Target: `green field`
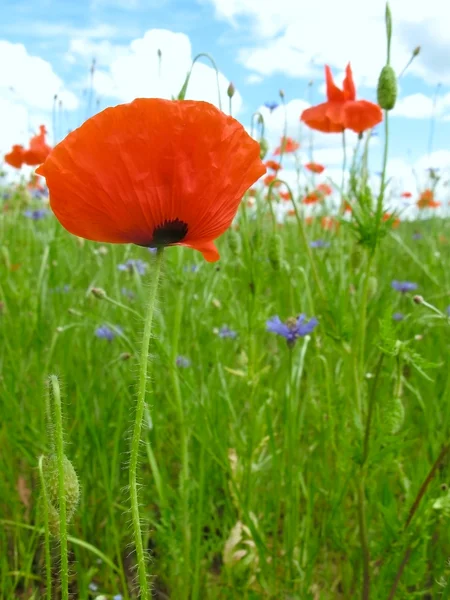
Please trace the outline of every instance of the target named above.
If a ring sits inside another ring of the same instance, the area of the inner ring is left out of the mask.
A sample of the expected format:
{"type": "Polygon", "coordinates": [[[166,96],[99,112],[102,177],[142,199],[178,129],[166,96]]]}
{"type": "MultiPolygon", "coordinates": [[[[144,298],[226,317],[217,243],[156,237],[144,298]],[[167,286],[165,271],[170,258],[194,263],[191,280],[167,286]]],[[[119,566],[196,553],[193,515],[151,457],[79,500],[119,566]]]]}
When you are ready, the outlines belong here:
{"type": "MultiPolygon", "coordinates": [[[[154,598],[318,600],[359,598],[370,582],[370,598],[450,598],[450,505],[448,460],[450,380],[449,365],[450,223],[434,217],[392,228],[389,222],[374,230],[387,234],[370,249],[370,223],[367,219],[355,230],[343,223],[336,232],[323,232],[319,220],[305,227],[293,217],[273,228],[266,199],[258,198],[258,211],[241,206],[237,227],[219,239],[220,262],[208,265],[196,251],[180,248],[166,249],[149,365],[150,371],[139,475],[141,515],[154,598]],[[319,320],[314,332],[289,346],[283,337],[267,331],[267,321],[277,314],[284,321],[301,313],[319,320]],[[436,311],[393,289],[392,280],[409,281],[436,311]],[[309,240],[326,239],[330,247],[310,248],[309,240]],[[398,311],[405,316],[400,322],[392,318],[398,311]]],[[[57,374],[62,389],[66,452],[78,475],[82,493],[69,527],[69,587],[72,598],[135,598],[137,579],[129,509],[128,474],[129,442],[136,402],[137,367],[146,301],[155,259],[145,248],[88,243],[67,234],[50,212],[40,220],[24,217],[24,210],[42,206],[21,190],[1,204],[0,231],[0,598],[47,598],[44,514],[38,465],[39,456],[52,454],[52,434],[46,425],[47,376],[57,374]],[[131,258],[144,261],[145,274],[117,267],[131,258]],[[92,287],[105,290],[107,298],[95,297],[92,287]]],[[[59,543],[50,537],[52,597],[59,598],[59,543]]]]}

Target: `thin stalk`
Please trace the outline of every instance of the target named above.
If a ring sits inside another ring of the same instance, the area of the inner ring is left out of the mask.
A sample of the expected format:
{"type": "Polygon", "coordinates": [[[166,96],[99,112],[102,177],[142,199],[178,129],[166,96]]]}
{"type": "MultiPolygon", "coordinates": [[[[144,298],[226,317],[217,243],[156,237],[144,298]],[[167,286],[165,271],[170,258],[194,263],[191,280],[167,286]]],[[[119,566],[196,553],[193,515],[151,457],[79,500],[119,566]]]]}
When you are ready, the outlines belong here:
{"type": "Polygon", "coordinates": [[[63,431],[62,412],[60,388],[58,378],[53,374],[49,379],[50,392],[53,403],[53,409],[55,432],[55,441],[58,471],[58,493],[59,515],[59,527],[61,566],[61,596],[62,600],[68,600],[69,596],[68,587],[68,561],[67,538],[66,507],[66,500],[64,470],[64,446],[63,431]]]}
{"type": "Polygon", "coordinates": [[[142,424],[144,413],[147,382],[148,362],[149,345],[152,330],[152,326],[163,254],[163,248],[158,248],[156,255],[150,286],[150,290],[141,349],[139,369],[139,384],[135,420],[131,443],[130,456],[129,484],[130,488],[131,506],[134,539],[136,550],[141,600],[150,600],[149,588],[147,580],[146,566],[142,538],[139,509],[137,473],[142,424]]]}
{"type": "Polygon", "coordinates": [[[40,479],[42,490],[44,524],[45,563],[46,571],[46,600],[52,600],[52,588],[51,565],[50,540],[49,529],[48,500],[47,491],[43,471],[43,464],[44,456],[40,456],[38,466],[40,479]]]}
{"type": "Polygon", "coordinates": [[[363,445],[362,466],[364,466],[367,460],[369,453],[369,449],[371,426],[372,422],[373,410],[375,405],[376,397],[376,392],[378,385],[379,378],[381,371],[382,365],[384,358],[384,354],[381,354],[377,363],[370,396],[369,401],[367,418],[365,432],[363,445]]]}
{"type": "Polygon", "coordinates": [[[199,472],[199,491],[197,509],[197,519],[195,539],[195,556],[193,581],[192,600],[199,600],[200,585],[201,551],[202,520],[203,516],[205,489],[205,450],[203,444],[200,451],[199,472]]]}
{"type": "Polygon", "coordinates": [[[386,183],[386,175],[387,165],[389,150],[389,113],[386,109],[384,112],[384,135],[385,133],[383,158],[381,180],[380,185],[380,189],[377,201],[376,219],[377,233],[379,228],[382,212],[384,195],[386,183]]]}
{"type": "Polygon", "coordinates": [[[369,600],[370,594],[370,552],[368,540],[366,515],[365,488],[364,477],[359,478],[357,493],[358,491],[358,511],[359,531],[363,562],[363,587],[361,596],[362,600],[369,600]]]}
{"type": "Polygon", "coordinates": [[[342,135],[342,145],[343,157],[342,168],[341,191],[341,207],[340,214],[344,214],[345,198],[344,188],[345,186],[345,176],[347,165],[347,148],[346,143],[345,130],[343,130],[342,135]]]}

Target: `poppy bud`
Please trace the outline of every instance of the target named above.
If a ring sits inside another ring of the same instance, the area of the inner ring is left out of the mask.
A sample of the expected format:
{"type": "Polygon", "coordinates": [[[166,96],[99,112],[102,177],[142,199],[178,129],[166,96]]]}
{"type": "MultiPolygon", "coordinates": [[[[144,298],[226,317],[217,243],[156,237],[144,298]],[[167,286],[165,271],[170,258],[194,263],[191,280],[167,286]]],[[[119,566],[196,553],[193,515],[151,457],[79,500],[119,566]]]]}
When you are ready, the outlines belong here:
{"type": "Polygon", "coordinates": [[[374,276],[370,276],[368,282],[368,294],[370,299],[371,299],[376,295],[378,288],[378,279],[374,276]]]}
{"type": "Polygon", "coordinates": [[[241,249],[241,236],[233,229],[229,229],[227,237],[228,241],[228,244],[231,254],[236,257],[240,255],[241,249]]]}
{"type": "Polygon", "coordinates": [[[388,400],[381,410],[381,417],[386,433],[393,435],[399,432],[403,424],[405,416],[405,412],[403,404],[400,398],[396,397],[392,399],[388,400]]]}
{"type": "Polygon", "coordinates": [[[395,73],[393,69],[390,65],[385,65],[382,70],[379,77],[377,91],[377,100],[380,107],[386,110],[391,110],[395,105],[397,97],[397,81],[395,73]]]}
{"type": "Polygon", "coordinates": [[[385,16],[386,33],[387,35],[388,46],[390,46],[392,34],[392,16],[390,8],[388,3],[386,3],[385,16]]]}
{"type": "Polygon", "coordinates": [[[269,147],[267,140],[265,138],[261,138],[260,143],[260,156],[261,160],[263,160],[267,154],[269,147]]]}
{"type": "MultiPolygon", "coordinates": [[[[59,532],[59,479],[58,464],[56,455],[46,456],[43,465],[43,473],[47,495],[48,502],[49,524],[51,532],[56,536],[59,532]]],[[[80,489],[77,475],[73,466],[69,459],[64,454],[64,462],[63,466],[64,476],[64,485],[66,504],[66,518],[68,522],[73,515],[79,502],[80,489]]]]}
{"type": "Polygon", "coordinates": [[[421,50],[421,46],[419,45],[414,48],[412,55],[414,58],[418,56],[421,50]]]}
{"type": "Polygon", "coordinates": [[[232,98],[234,96],[235,92],[235,87],[233,83],[231,81],[230,83],[227,90],[227,94],[229,98],[232,98]]]}
{"type": "Polygon", "coordinates": [[[281,99],[284,99],[285,95],[284,91],[281,88],[279,91],[279,95],[281,99]]]}
{"type": "Polygon", "coordinates": [[[102,288],[98,288],[94,287],[95,288],[91,288],[91,292],[96,298],[101,299],[105,299],[107,296],[106,292],[102,288]]]}
{"type": "Polygon", "coordinates": [[[280,234],[273,234],[269,242],[268,255],[271,264],[274,270],[276,271],[280,270],[282,264],[283,256],[282,240],[280,234]]]}

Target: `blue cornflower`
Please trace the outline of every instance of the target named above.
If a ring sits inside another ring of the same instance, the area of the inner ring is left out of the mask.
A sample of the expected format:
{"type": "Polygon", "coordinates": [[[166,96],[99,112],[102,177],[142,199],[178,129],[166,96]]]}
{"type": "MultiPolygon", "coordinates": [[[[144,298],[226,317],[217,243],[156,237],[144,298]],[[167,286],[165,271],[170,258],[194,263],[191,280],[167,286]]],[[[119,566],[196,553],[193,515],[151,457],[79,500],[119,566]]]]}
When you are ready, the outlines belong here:
{"type": "Polygon", "coordinates": [[[191,366],[191,360],[183,356],[179,355],[176,359],[176,366],[183,368],[187,368],[191,366]]]}
{"type": "Polygon", "coordinates": [[[51,292],[56,293],[69,293],[71,289],[71,286],[68,284],[66,284],[62,286],[57,286],[54,288],[50,289],[51,292]]]}
{"type": "Polygon", "coordinates": [[[330,246],[330,242],[320,239],[312,241],[309,244],[311,248],[327,248],[330,246]]]}
{"type": "Polygon", "coordinates": [[[95,330],[95,336],[101,339],[105,339],[110,342],[120,333],[123,331],[120,327],[116,326],[114,331],[109,327],[106,325],[102,325],[95,330]]]}
{"type": "Polygon", "coordinates": [[[296,318],[289,318],[284,324],[277,315],[267,321],[267,331],[283,336],[287,340],[288,346],[293,346],[298,337],[302,337],[312,332],[318,324],[317,319],[313,317],[307,322],[305,315],[301,314],[296,318]]]}
{"type": "Polygon", "coordinates": [[[276,102],[272,101],[268,101],[264,103],[264,106],[269,109],[271,113],[280,105],[276,102]]]}
{"type": "Polygon", "coordinates": [[[94,582],[90,582],[88,586],[90,591],[95,592],[98,590],[98,585],[94,582]]]}
{"type": "Polygon", "coordinates": [[[403,313],[399,312],[394,312],[392,316],[393,320],[399,322],[404,320],[405,316],[403,313]]]}
{"type": "Polygon", "coordinates": [[[404,293],[416,290],[419,286],[415,283],[406,281],[401,281],[393,280],[391,284],[393,289],[400,292],[404,294],[404,293]]]}
{"type": "Polygon", "coordinates": [[[227,325],[223,325],[219,330],[217,335],[221,338],[228,338],[235,339],[237,336],[237,332],[234,331],[230,329],[227,325]]]}
{"type": "Polygon", "coordinates": [[[194,273],[198,271],[200,267],[199,265],[195,264],[191,265],[187,265],[183,267],[183,270],[186,272],[192,272],[194,273]]]}
{"type": "Polygon", "coordinates": [[[422,235],[420,232],[414,232],[412,235],[412,239],[414,240],[418,240],[422,239],[423,236],[422,235]]]}
{"type": "Polygon", "coordinates": [[[23,212],[23,215],[35,221],[40,220],[44,218],[48,215],[48,210],[44,209],[37,209],[33,210],[27,210],[23,212]]]}
{"type": "Polygon", "coordinates": [[[112,600],[123,600],[123,596],[121,594],[118,594],[114,595],[112,600]]]}
{"type": "Polygon", "coordinates": [[[129,299],[131,300],[135,298],[135,293],[130,290],[124,287],[122,287],[121,290],[122,295],[123,295],[129,299]]]}
{"type": "Polygon", "coordinates": [[[120,264],[116,267],[121,271],[135,272],[140,275],[144,275],[148,266],[149,265],[140,259],[128,259],[125,264],[120,264]]]}

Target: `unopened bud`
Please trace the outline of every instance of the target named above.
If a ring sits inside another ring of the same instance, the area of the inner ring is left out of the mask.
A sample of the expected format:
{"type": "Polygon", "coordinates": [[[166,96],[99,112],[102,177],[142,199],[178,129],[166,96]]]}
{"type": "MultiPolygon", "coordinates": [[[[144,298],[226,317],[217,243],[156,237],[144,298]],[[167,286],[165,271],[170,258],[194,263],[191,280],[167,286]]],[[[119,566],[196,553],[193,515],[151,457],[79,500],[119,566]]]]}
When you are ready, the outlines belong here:
{"type": "Polygon", "coordinates": [[[107,296],[106,292],[102,288],[98,288],[94,287],[95,288],[91,288],[91,292],[96,298],[101,299],[105,299],[107,296]]]}
{"type": "Polygon", "coordinates": [[[420,295],[415,295],[413,298],[414,303],[419,304],[423,304],[424,300],[424,298],[420,295]]]}
{"type": "Polygon", "coordinates": [[[417,57],[420,54],[421,50],[421,46],[419,45],[415,47],[412,54],[413,57],[417,57]]]}
{"type": "Polygon", "coordinates": [[[130,353],[126,352],[122,353],[121,353],[119,358],[121,359],[119,360],[125,361],[130,359],[132,355],[130,353]]]}
{"type": "Polygon", "coordinates": [[[279,91],[279,95],[281,99],[284,99],[285,95],[284,91],[281,88],[279,91]]]}
{"type": "Polygon", "coordinates": [[[233,83],[231,81],[230,83],[227,90],[227,94],[229,98],[232,98],[234,96],[235,92],[235,87],[233,83]]]}
{"type": "MultiPolygon", "coordinates": [[[[59,534],[59,474],[57,457],[55,454],[45,457],[43,464],[43,473],[48,501],[49,523],[51,532],[56,536],[59,534]]],[[[80,489],[77,475],[73,466],[69,459],[64,455],[63,462],[64,484],[64,488],[66,504],[66,520],[70,521],[78,505],[80,493],[80,489]]]]}
{"type": "Polygon", "coordinates": [[[262,161],[266,156],[269,148],[269,146],[267,141],[265,138],[261,138],[260,143],[260,157],[262,161]]]}
{"type": "Polygon", "coordinates": [[[405,414],[405,410],[402,402],[400,398],[396,397],[395,398],[388,400],[383,407],[381,413],[381,418],[383,422],[386,433],[393,435],[399,432],[404,422],[405,414]]]}
{"type": "Polygon", "coordinates": [[[390,8],[388,3],[386,3],[385,16],[386,33],[387,35],[388,44],[389,46],[391,41],[392,35],[392,16],[390,8]]]}
{"type": "Polygon", "coordinates": [[[382,70],[379,77],[377,91],[377,97],[378,103],[383,110],[391,110],[395,105],[397,97],[397,79],[394,70],[390,65],[385,65],[382,70]]]}
{"type": "Polygon", "coordinates": [[[274,270],[276,271],[280,270],[282,263],[283,255],[282,240],[280,235],[275,233],[272,236],[269,242],[268,255],[271,264],[274,270]]]}
{"type": "Polygon", "coordinates": [[[368,295],[371,300],[376,294],[378,290],[378,279],[374,276],[370,276],[368,282],[368,295]]]}

